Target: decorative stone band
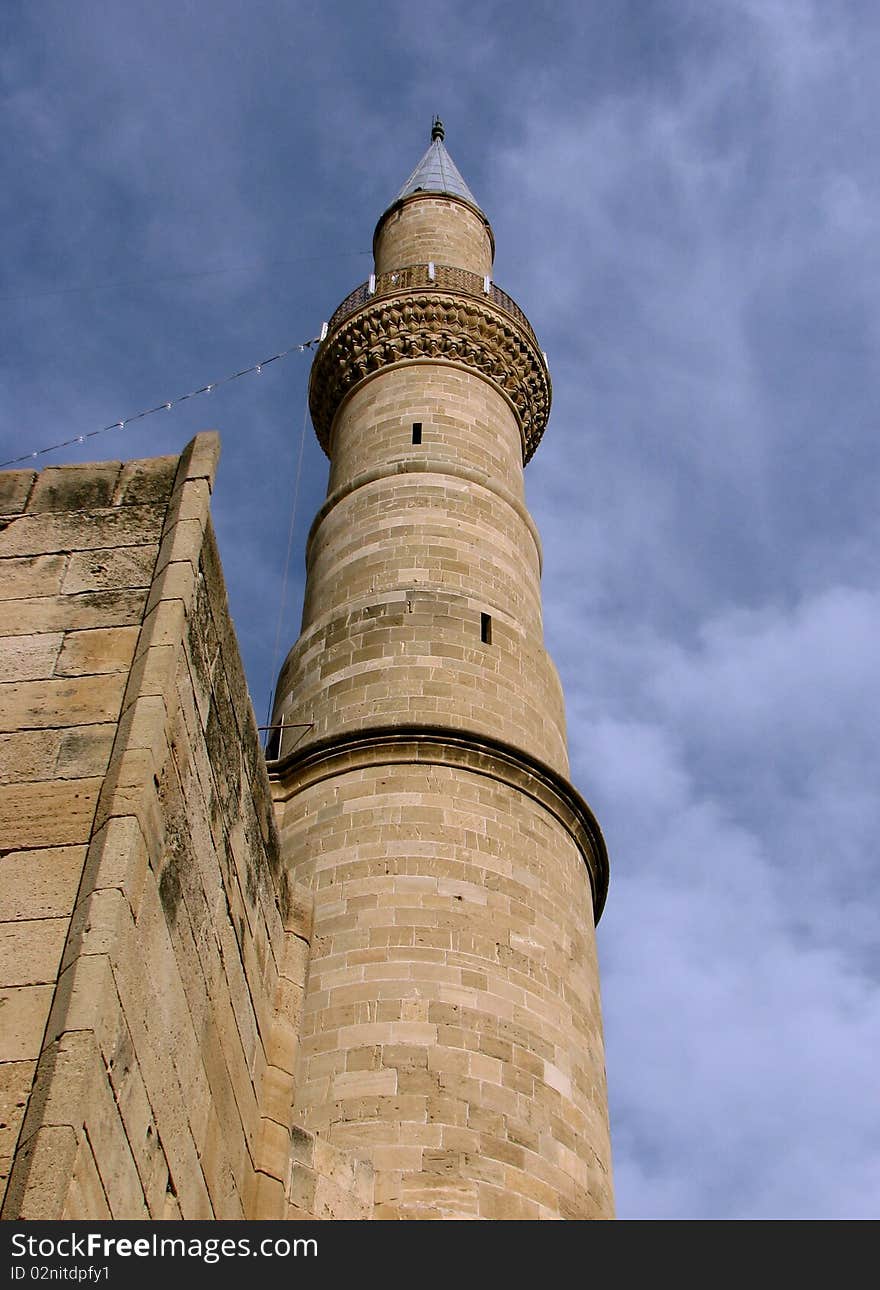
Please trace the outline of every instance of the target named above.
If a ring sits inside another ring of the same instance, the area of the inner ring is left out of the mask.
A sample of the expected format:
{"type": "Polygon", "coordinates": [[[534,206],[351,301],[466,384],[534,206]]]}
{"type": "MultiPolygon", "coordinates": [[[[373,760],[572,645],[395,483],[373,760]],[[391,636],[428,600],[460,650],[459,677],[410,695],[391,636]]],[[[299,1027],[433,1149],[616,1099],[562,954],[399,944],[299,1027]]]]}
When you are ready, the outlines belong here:
{"type": "Polygon", "coordinates": [[[492,382],[510,402],[518,418],[522,434],[524,463],[529,460],[538,446],[549,416],[552,389],[546,362],[532,335],[509,315],[487,301],[440,291],[410,291],[373,300],[348,317],[321,342],[312,367],[309,397],[310,411],[320,444],[329,456],[331,423],[343,399],[363,380],[383,369],[412,361],[448,362],[476,372],[492,382]]]}
{"type": "Polygon", "coordinates": [[[306,567],[310,568],[312,545],[321,523],[339,502],[355,491],[379,479],[414,473],[428,473],[451,476],[481,485],[499,497],[513,509],[528,529],[535,545],[540,573],[543,560],[542,542],[536,524],[523,502],[486,472],[458,463],[428,457],[415,459],[402,459],[362,472],[329,494],[319,509],[311,526],[306,543],[306,567]]]}
{"type": "Polygon", "coordinates": [[[319,741],[269,764],[270,779],[279,785],[282,801],[318,782],[352,770],[384,765],[433,764],[456,768],[487,776],[527,795],[551,813],[572,838],[584,860],[590,878],[595,922],[601,916],[608,889],[609,865],[605,841],[591,809],[573,786],[553,769],[519,749],[499,740],[440,726],[404,726],[366,729],[319,741]]]}

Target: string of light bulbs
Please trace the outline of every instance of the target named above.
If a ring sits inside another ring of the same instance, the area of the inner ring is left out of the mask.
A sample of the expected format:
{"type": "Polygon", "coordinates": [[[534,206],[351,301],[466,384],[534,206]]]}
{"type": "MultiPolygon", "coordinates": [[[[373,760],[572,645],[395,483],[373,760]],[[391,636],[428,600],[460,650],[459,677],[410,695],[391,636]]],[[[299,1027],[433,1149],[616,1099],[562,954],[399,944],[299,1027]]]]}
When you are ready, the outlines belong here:
{"type": "Polygon", "coordinates": [[[160,411],[169,411],[178,404],[202,394],[207,394],[220,386],[250,374],[260,374],[265,367],[294,353],[309,350],[323,338],[314,337],[308,341],[292,345],[286,349],[248,367],[177,397],[108,425],[33,451],[0,463],[0,469],[27,462],[63,448],[80,444],[93,437],[119,429],[123,429],[130,424],[160,411]]]}

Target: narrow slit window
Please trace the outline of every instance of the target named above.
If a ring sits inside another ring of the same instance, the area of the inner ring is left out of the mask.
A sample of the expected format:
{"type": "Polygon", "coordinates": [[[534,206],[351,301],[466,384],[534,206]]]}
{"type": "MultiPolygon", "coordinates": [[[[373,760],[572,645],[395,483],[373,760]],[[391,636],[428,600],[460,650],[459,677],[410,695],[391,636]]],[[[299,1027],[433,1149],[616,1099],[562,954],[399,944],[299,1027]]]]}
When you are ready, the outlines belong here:
{"type": "Polygon", "coordinates": [[[422,442],[422,423],[418,422],[412,424],[412,443],[419,446],[422,442]]]}
{"type": "Polygon", "coordinates": [[[483,612],[481,615],[481,641],[485,644],[492,644],[492,619],[490,614],[483,612]]]}

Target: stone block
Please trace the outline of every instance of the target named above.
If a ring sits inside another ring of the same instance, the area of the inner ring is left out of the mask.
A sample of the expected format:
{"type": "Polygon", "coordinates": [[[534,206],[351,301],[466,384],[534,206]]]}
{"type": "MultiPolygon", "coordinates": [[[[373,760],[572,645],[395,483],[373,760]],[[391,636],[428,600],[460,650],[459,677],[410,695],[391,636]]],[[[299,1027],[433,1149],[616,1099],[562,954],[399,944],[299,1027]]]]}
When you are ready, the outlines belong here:
{"type": "Polygon", "coordinates": [[[108,768],[117,731],[116,722],[103,724],[73,727],[61,732],[57,755],[54,764],[57,777],[67,779],[87,778],[103,775],[108,768]]]}
{"type": "Polygon", "coordinates": [[[210,1196],[214,1216],[220,1220],[232,1220],[245,1218],[242,1194],[246,1195],[254,1173],[248,1157],[246,1170],[240,1180],[241,1194],[235,1168],[236,1158],[243,1164],[248,1153],[235,1149],[241,1140],[237,1132],[228,1133],[228,1125],[222,1125],[219,1117],[213,1109],[209,1114],[207,1128],[200,1150],[200,1163],[210,1196]]]}
{"type": "Polygon", "coordinates": [[[11,1159],[15,1149],[31,1089],[36,1065],[36,1059],[26,1061],[13,1061],[0,1063],[0,1158],[11,1159]]]}
{"type": "Polygon", "coordinates": [[[119,548],[145,546],[158,541],[165,510],[163,506],[133,506],[127,507],[27,514],[10,522],[0,534],[0,556],[26,556],[68,551],[104,551],[107,558],[119,548]]]}
{"type": "Polygon", "coordinates": [[[4,849],[32,850],[47,847],[62,847],[88,841],[101,784],[100,777],[77,780],[0,785],[0,835],[4,849]]]}
{"type": "Polygon", "coordinates": [[[115,887],[108,887],[83,893],[71,917],[62,966],[63,971],[81,955],[88,956],[105,955],[112,959],[117,956],[122,939],[130,934],[134,926],[131,910],[124,893],[115,887]]]}
{"type": "MultiPolygon", "coordinates": [[[[14,602],[14,615],[8,611],[0,615],[0,637],[17,634],[62,631],[103,626],[123,626],[141,622],[147,593],[145,588],[91,592],[74,595],[43,594],[14,602]]],[[[3,570],[10,562],[0,560],[0,582],[3,576],[3,570]]]]}
{"type": "Polygon", "coordinates": [[[28,512],[69,511],[81,511],[110,506],[121,465],[117,462],[74,464],[44,468],[39,474],[28,503],[28,512]]]}
{"type": "Polygon", "coordinates": [[[399,1170],[403,1172],[419,1171],[422,1167],[423,1148],[419,1146],[398,1144],[372,1147],[370,1155],[375,1170],[384,1172],[392,1170],[399,1170]]]}
{"type": "Polygon", "coordinates": [[[292,1166],[287,1196],[288,1203],[301,1214],[317,1217],[315,1210],[315,1194],[318,1181],[317,1175],[313,1169],[303,1163],[295,1160],[292,1166]]]}
{"type": "Polygon", "coordinates": [[[294,1163],[312,1168],[314,1163],[315,1145],[316,1139],[314,1134],[304,1129],[300,1125],[292,1124],[290,1131],[290,1158],[294,1163]]]}
{"type": "Polygon", "coordinates": [[[290,1133],[287,1127],[267,1118],[262,1118],[258,1133],[255,1160],[256,1168],[272,1177],[276,1178],[286,1185],[290,1164],[290,1133]]]}
{"type": "Polygon", "coordinates": [[[162,1022],[154,1020],[158,1012],[155,993],[145,989],[143,980],[131,976],[132,966],[120,987],[126,1017],[138,1062],[155,1116],[157,1130],[165,1154],[173,1192],[173,1203],[169,1202],[164,1217],[205,1220],[214,1216],[193,1136],[193,1124],[206,1118],[201,1106],[205,1102],[194,1065],[188,1069],[189,1078],[181,1085],[162,1022]]]}
{"type": "Polygon", "coordinates": [[[128,694],[134,696],[169,696],[174,693],[175,677],[180,649],[173,645],[161,646],[147,643],[146,647],[138,651],[129,675],[128,694]]]}
{"type": "Polygon", "coordinates": [[[144,1191],[124,1128],[107,1079],[100,1067],[96,1062],[89,1082],[85,1126],[93,1148],[96,1162],[113,1219],[129,1221],[143,1220],[149,1217],[144,1191]]]}
{"type": "Polygon", "coordinates": [[[224,1076],[220,1086],[225,1089],[228,1078],[236,1110],[223,1120],[227,1130],[236,1117],[240,1120],[249,1151],[255,1153],[259,1125],[257,1096],[250,1075],[240,1035],[238,1031],[228,994],[221,988],[211,995],[211,1019],[216,1022],[216,1034],[204,1034],[201,1050],[203,1060],[214,1092],[214,1076],[222,1063],[224,1076]]]}
{"type": "Polygon", "coordinates": [[[22,920],[0,923],[0,981],[5,986],[22,986],[54,983],[57,977],[69,919],[61,917],[56,919],[22,920]]]}
{"type": "Polygon", "coordinates": [[[57,1221],[61,1218],[75,1163],[80,1137],[71,1126],[51,1126],[38,1129],[17,1151],[0,1217],[5,1220],[32,1221],[57,1221]]]}
{"type": "Polygon", "coordinates": [[[124,893],[134,917],[137,917],[143,887],[150,861],[149,853],[137,820],[133,815],[109,818],[93,836],[83,879],[83,895],[99,888],[117,888],[124,893]]]}
{"type": "Polygon", "coordinates": [[[358,1184],[358,1160],[353,1154],[337,1145],[320,1138],[315,1139],[314,1167],[317,1174],[338,1186],[342,1191],[349,1192],[355,1190],[358,1184]]]}
{"type": "Polygon", "coordinates": [[[107,675],[38,680],[0,684],[0,730],[11,732],[29,728],[68,726],[115,721],[118,717],[125,684],[125,676],[116,673],[107,675]]]}
{"type": "MultiPolygon", "coordinates": [[[[26,1119],[22,1133],[22,1142],[26,1141],[42,1127],[67,1125],[77,1130],[82,1126],[87,1111],[90,1088],[96,1069],[100,1068],[97,1043],[93,1032],[85,1030],[79,1033],[64,1034],[45,1045],[40,1058],[29,1102],[26,1119]]],[[[104,1072],[100,1069],[100,1080],[106,1079],[104,1072]]]]}
{"type": "Polygon", "coordinates": [[[176,493],[163,534],[156,565],[157,577],[169,570],[174,564],[189,565],[188,573],[184,566],[178,570],[178,574],[187,579],[188,597],[195,591],[195,580],[198,570],[208,516],[208,493],[200,491],[205,487],[204,481],[187,482],[185,489],[176,493]]]}
{"type": "Polygon", "coordinates": [[[207,478],[189,477],[182,486],[180,484],[175,488],[163,539],[173,533],[174,529],[179,523],[195,520],[204,528],[210,511],[210,489],[207,478]]]}
{"type": "Polygon", "coordinates": [[[86,855],[86,847],[64,846],[41,850],[26,850],[10,852],[0,857],[0,920],[57,918],[71,913],[79,884],[86,855]]]}
{"type": "Polygon", "coordinates": [[[312,917],[314,917],[315,897],[311,890],[300,882],[294,882],[290,887],[290,904],[288,914],[285,919],[285,930],[304,940],[311,940],[312,928],[312,917]]]}
{"type": "Polygon", "coordinates": [[[107,1202],[104,1189],[91,1146],[87,1137],[83,1136],[80,1140],[74,1163],[72,1176],[64,1201],[61,1217],[64,1221],[109,1221],[113,1216],[107,1202]]]}
{"type": "Polygon", "coordinates": [[[29,469],[0,471],[0,515],[6,516],[23,512],[37,475],[36,471],[29,469]]]}
{"type": "Polygon", "coordinates": [[[204,478],[212,487],[220,458],[220,435],[215,431],[205,431],[198,434],[189,442],[180,458],[174,485],[175,491],[186,480],[204,478]]]}
{"type": "Polygon", "coordinates": [[[286,932],[284,936],[284,949],[282,959],[282,975],[300,988],[304,988],[308,972],[310,948],[308,942],[299,936],[286,932]]]}
{"type": "Polygon", "coordinates": [[[396,1094],[398,1087],[398,1073],[394,1070],[380,1070],[378,1071],[366,1071],[344,1072],[334,1075],[332,1082],[332,1095],[334,1099],[396,1094]]]}
{"type": "Polygon", "coordinates": [[[119,727],[117,756],[113,761],[114,767],[118,760],[134,751],[147,750],[153,755],[154,770],[159,772],[168,759],[171,721],[165,699],[159,696],[138,695],[132,700],[129,692],[119,727]]]}
{"type": "Polygon", "coordinates": [[[141,649],[153,646],[172,646],[176,649],[182,647],[186,629],[186,617],[184,607],[180,600],[160,601],[145,618],[140,643],[141,649]]]}
{"type": "Polygon", "coordinates": [[[294,1092],[294,1080],[291,1074],[276,1067],[266,1065],[259,1085],[260,1091],[259,1109],[262,1115],[274,1120],[285,1127],[289,1127],[291,1122],[294,1092]]]}
{"type": "MultiPolygon", "coordinates": [[[[129,1147],[136,1166],[149,1210],[152,1215],[163,1199],[167,1184],[168,1171],[156,1130],[151,1108],[139,1067],[134,1059],[134,1051],[129,1037],[126,1033],[126,1060],[109,1066],[108,1074],[129,1147]]],[[[124,1017],[120,1015],[120,1024],[125,1027],[124,1017]]]]}
{"type": "Polygon", "coordinates": [[[0,682],[31,680],[51,677],[63,638],[60,633],[44,633],[0,638],[0,682]]]}
{"type": "Polygon", "coordinates": [[[122,467],[112,496],[112,505],[135,505],[153,503],[166,503],[170,497],[179,458],[174,455],[124,463],[122,467]]]}
{"type": "Polygon", "coordinates": [[[59,729],[50,729],[0,734],[0,783],[11,783],[50,779],[64,735],[59,729]]]}
{"type": "Polygon", "coordinates": [[[15,1062],[33,1060],[39,1055],[54,990],[53,985],[29,985],[20,987],[0,987],[0,1062],[15,1062]]]}
{"type": "Polygon", "coordinates": [[[156,546],[150,544],[126,546],[117,548],[76,551],[72,553],[62,585],[63,592],[68,595],[107,590],[142,588],[146,590],[151,582],[157,551],[156,546]]]}
{"type": "Polygon", "coordinates": [[[98,1044],[106,1047],[117,1028],[119,1004],[109,960],[105,955],[79,956],[60,973],[45,1029],[44,1046],[49,1046],[69,1031],[93,1032],[98,1044]]]}
{"type": "Polygon", "coordinates": [[[156,785],[157,759],[150,749],[127,749],[117,757],[111,760],[94,820],[96,833],[112,818],[132,817],[136,819],[141,833],[147,843],[151,860],[158,860],[165,846],[165,825],[156,785]]]}
{"type": "Polygon", "coordinates": [[[15,603],[4,606],[0,620],[0,634],[7,635],[40,629],[29,624],[26,606],[17,602],[56,595],[61,591],[69,557],[61,552],[36,556],[0,559],[0,601],[10,601],[15,603]]]}
{"type": "Polygon", "coordinates": [[[244,1199],[245,1217],[250,1220],[272,1220],[277,1221],[285,1217],[287,1202],[284,1186],[280,1181],[261,1172],[254,1172],[250,1177],[244,1199]]]}
{"type": "Polygon", "coordinates": [[[351,1221],[362,1220],[370,1216],[364,1203],[354,1192],[342,1189],[330,1180],[319,1176],[316,1180],[314,1200],[314,1215],[318,1219],[341,1221],[351,1221]]]}
{"type": "Polygon", "coordinates": [[[539,1216],[539,1206],[528,1198],[487,1183],[481,1183],[479,1188],[480,1214],[482,1218],[498,1220],[536,1220],[539,1216]]]}
{"type": "Polygon", "coordinates": [[[63,645],[55,667],[55,673],[58,677],[129,671],[139,633],[138,626],[84,630],[69,632],[65,635],[63,645]]]}
{"type": "Polygon", "coordinates": [[[197,552],[194,564],[186,560],[177,560],[170,563],[166,563],[153,582],[147,602],[147,613],[162,601],[178,600],[183,604],[186,610],[190,610],[196,586],[197,552]]]}

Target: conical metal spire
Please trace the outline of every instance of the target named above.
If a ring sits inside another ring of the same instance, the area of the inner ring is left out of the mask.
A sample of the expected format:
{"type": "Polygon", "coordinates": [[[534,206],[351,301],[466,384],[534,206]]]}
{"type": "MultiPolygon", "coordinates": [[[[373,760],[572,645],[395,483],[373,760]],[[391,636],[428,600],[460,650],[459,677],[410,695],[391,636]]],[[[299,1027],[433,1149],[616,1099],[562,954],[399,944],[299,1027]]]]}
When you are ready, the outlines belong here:
{"type": "Polygon", "coordinates": [[[432,126],[430,146],[411,175],[396,196],[395,202],[418,191],[444,193],[462,198],[478,209],[479,205],[461,175],[445,146],[445,129],[439,117],[435,117],[432,126]]]}

